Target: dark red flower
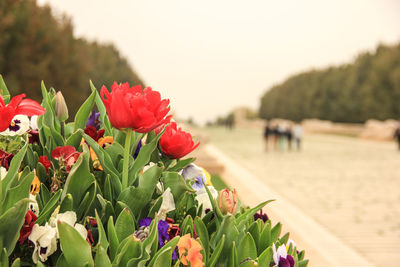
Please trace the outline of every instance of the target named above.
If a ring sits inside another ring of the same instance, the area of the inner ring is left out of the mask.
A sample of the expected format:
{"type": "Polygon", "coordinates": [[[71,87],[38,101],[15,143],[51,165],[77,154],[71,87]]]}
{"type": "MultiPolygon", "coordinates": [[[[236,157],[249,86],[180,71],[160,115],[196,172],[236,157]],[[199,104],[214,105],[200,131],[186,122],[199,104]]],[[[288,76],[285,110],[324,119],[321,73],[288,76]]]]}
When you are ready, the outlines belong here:
{"type": "Polygon", "coordinates": [[[269,219],[266,213],[263,213],[262,208],[259,212],[254,214],[254,221],[258,220],[256,219],[261,219],[264,223],[269,219]]]}
{"type": "Polygon", "coordinates": [[[51,167],[51,163],[47,156],[40,156],[38,160],[38,162],[42,164],[45,167],[47,175],[49,172],[49,168],[51,167]]]}
{"type": "Polygon", "coordinates": [[[160,142],[161,149],[164,154],[170,158],[173,159],[181,158],[191,152],[198,147],[200,143],[194,144],[191,134],[184,131],[181,128],[177,128],[177,124],[175,122],[171,122],[166,128],[164,132],[161,137],[160,142]]]}
{"type": "Polygon", "coordinates": [[[52,157],[57,160],[61,160],[65,167],[67,172],[69,172],[73,165],[79,157],[80,153],[76,151],[76,149],[72,146],[67,146],[69,145],[61,147],[56,147],[52,152],[52,157]]]}
{"type": "Polygon", "coordinates": [[[29,130],[28,133],[29,139],[29,143],[31,144],[35,143],[40,144],[39,132],[35,130],[29,130]]]}
{"type": "Polygon", "coordinates": [[[90,218],[89,216],[88,220],[89,218],[89,222],[92,227],[97,227],[97,220],[94,218],[90,218]]]}
{"type": "Polygon", "coordinates": [[[90,246],[93,246],[94,242],[95,243],[92,232],[89,228],[89,230],[87,230],[87,236],[86,241],[88,242],[90,246]]]}
{"type": "Polygon", "coordinates": [[[7,171],[9,169],[11,161],[14,156],[13,154],[9,153],[6,152],[0,149],[0,166],[4,167],[7,171]]]}
{"type": "Polygon", "coordinates": [[[8,105],[6,105],[2,96],[0,94],[0,132],[5,131],[9,126],[14,116],[20,114],[29,116],[38,115],[42,115],[47,111],[38,103],[30,99],[22,99],[27,95],[21,94],[12,98],[8,105]]]}
{"type": "Polygon", "coordinates": [[[89,135],[89,136],[97,142],[100,138],[104,136],[105,131],[104,129],[97,131],[97,130],[94,126],[88,125],[84,130],[85,134],[89,135]]]}
{"type": "Polygon", "coordinates": [[[20,231],[20,235],[18,240],[20,245],[22,245],[32,232],[32,229],[37,219],[37,216],[30,210],[26,213],[24,225],[22,227],[20,231]]]}
{"type": "Polygon", "coordinates": [[[161,99],[160,93],[148,87],[143,90],[140,84],[131,88],[127,82],[119,86],[115,81],[112,87],[112,92],[110,93],[104,85],[102,88],[100,94],[106,108],[111,124],[118,129],[123,129],[130,128],[137,132],[146,133],[151,131],[161,125],[169,122],[171,116],[167,116],[170,109],[169,106],[169,100],[165,99],[161,99]]]}

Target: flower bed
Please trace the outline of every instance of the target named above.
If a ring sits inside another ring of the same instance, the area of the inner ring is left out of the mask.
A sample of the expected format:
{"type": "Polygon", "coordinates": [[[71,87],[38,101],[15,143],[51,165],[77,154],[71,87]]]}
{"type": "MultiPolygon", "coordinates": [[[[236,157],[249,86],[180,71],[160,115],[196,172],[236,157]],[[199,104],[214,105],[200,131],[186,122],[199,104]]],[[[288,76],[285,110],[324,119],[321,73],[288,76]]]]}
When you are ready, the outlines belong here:
{"type": "Polygon", "coordinates": [[[0,194],[0,266],[157,266],[276,266],[299,267],[306,266],[308,261],[287,234],[281,236],[281,223],[273,224],[261,210],[270,200],[252,208],[243,206],[236,198],[236,191],[225,189],[218,191],[212,186],[209,172],[194,164],[194,158],[181,159],[200,145],[194,143],[190,134],[182,130],[169,116],[169,100],[162,99],[159,93],[151,89],[114,83],[110,92],[104,86],[99,93],[91,83],[92,92],[76,114],[73,122],[67,122],[68,110],[61,93],[42,85],[43,100],[41,105],[20,95],[11,98],[0,75],[0,161],[1,165],[0,194]]]}

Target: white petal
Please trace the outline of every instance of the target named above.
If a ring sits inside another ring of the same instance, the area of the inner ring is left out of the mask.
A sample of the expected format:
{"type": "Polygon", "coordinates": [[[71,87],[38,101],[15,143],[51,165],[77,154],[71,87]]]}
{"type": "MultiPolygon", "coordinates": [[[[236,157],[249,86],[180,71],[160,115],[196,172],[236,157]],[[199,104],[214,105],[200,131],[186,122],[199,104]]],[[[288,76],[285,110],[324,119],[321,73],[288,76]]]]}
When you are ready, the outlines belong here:
{"type": "Polygon", "coordinates": [[[196,180],[197,177],[201,177],[205,184],[206,180],[206,177],[204,171],[203,173],[203,169],[193,163],[192,163],[187,166],[187,167],[183,169],[180,173],[184,178],[186,180],[196,180]]]}
{"type": "Polygon", "coordinates": [[[7,172],[6,168],[2,167],[0,167],[0,178],[1,180],[4,179],[8,172],[7,172]]]}
{"type": "Polygon", "coordinates": [[[175,204],[173,196],[171,192],[171,189],[168,187],[162,195],[162,203],[160,208],[158,212],[159,218],[160,219],[164,220],[168,212],[175,210],[175,204]]]}
{"type": "Polygon", "coordinates": [[[31,117],[30,122],[30,127],[34,130],[38,130],[38,128],[37,121],[38,117],[39,116],[35,115],[31,117]]]}
{"type": "Polygon", "coordinates": [[[17,135],[21,135],[25,133],[29,130],[30,126],[30,122],[28,116],[24,115],[16,115],[13,120],[19,120],[20,122],[18,124],[20,128],[16,133],[17,135]]]}
{"type": "Polygon", "coordinates": [[[55,227],[57,232],[57,238],[59,238],[58,227],[57,221],[58,223],[58,221],[66,223],[71,226],[74,226],[77,219],[76,214],[75,212],[71,211],[66,211],[68,212],[57,214],[56,216],[53,220],[51,217],[50,222],[51,226],[55,227]]]}
{"type": "Polygon", "coordinates": [[[278,257],[275,244],[274,242],[272,247],[273,253],[273,258],[276,265],[277,265],[279,264],[278,257]]]}
{"type": "Polygon", "coordinates": [[[292,246],[292,248],[295,249],[296,245],[294,241],[291,239],[289,239],[286,245],[288,249],[290,246],[291,244],[292,246]]]}
{"type": "Polygon", "coordinates": [[[287,253],[286,246],[284,245],[282,245],[278,247],[277,251],[278,259],[281,257],[286,259],[287,255],[287,253]]]}
{"type": "Polygon", "coordinates": [[[39,207],[36,200],[36,196],[35,196],[31,194],[29,196],[29,201],[28,208],[37,216],[39,216],[39,207]]]}
{"type": "Polygon", "coordinates": [[[86,240],[87,236],[87,230],[82,224],[77,223],[74,227],[82,237],[86,240]]]}
{"type": "Polygon", "coordinates": [[[143,172],[147,171],[147,170],[157,164],[154,164],[156,163],[150,162],[149,164],[143,167],[143,172]]]}

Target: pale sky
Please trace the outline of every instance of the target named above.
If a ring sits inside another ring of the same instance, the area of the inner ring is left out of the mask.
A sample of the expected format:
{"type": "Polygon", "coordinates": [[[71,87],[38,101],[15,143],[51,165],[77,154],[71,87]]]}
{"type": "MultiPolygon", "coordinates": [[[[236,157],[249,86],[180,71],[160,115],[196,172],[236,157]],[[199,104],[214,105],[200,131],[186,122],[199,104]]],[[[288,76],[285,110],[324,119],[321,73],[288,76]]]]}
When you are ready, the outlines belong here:
{"type": "Polygon", "coordinates": [[[64,12],[72,17],[76,36],[104,42],[112,42],[118,47],[147,85],[161,92],[162,96],[171,100],[171,106],[179,118],[193,117],[195,121],[203,123],[208,120],[213,120],[218,115],[224,115],[237,106],[248,106],[258,110],[261,97],[268,88],[285,80],[290,75],[313,68],[325,67],[332,64],[347,63],[354,59],[359,52],[367,50],[372,51],[378,43],[393,44],[400,41],[400,0],[332,0],[328,1],[318,0],[290,1],[250,0],[246,1],[228,0],[158,0],[38,0],[39,4],[50,3],[58,13],[64,12]]]}

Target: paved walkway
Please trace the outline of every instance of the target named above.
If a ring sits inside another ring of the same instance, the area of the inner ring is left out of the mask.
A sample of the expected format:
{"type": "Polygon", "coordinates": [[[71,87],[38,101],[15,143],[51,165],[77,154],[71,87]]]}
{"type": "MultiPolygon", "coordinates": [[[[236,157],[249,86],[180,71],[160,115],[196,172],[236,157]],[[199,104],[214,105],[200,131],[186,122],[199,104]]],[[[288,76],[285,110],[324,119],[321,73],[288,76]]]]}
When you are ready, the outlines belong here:
{"type": "Polygon", "coordinates": [[[265,153],[260,130],[236,130],[232,132],[220,129],[208,129],[211,141],[217,148],[211,146],[206,149],[224,163],[227,173],[225,181],[239,190],[246,202],[253,205],[265,199],[276,198],[276,202],[270,204],[268,213],[282,222],[300,246],[305,248],[313,266],[367,266],[371,263],[375,266],[399,266],[400,258],[400,174],[398,166],[400,155],[391,143],[381,143],[359,140],[352,138],[332,136],[307,136],[303,152],[271,152],[265,153]]]}

